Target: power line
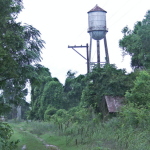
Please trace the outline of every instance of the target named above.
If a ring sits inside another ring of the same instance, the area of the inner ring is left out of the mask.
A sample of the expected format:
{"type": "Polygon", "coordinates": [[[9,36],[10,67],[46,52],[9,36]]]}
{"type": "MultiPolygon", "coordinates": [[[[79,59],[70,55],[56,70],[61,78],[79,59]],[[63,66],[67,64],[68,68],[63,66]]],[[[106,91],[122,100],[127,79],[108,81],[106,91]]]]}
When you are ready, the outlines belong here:
{"type": "MultiPolygon", "coordinates": [[[[123,19],[123,17],[127,15],[131,10],[133,10],[133,8],[134,7],[138,5],[134,5],[132,8],[131,6],[131,9],[130,9],[124,14],[116,21],[114,21],[116,22],[109,26],[111,27],[116,24],[116,23],[122,19],[123,19]]],[[[138,4],[143,1],[141,0],[140,0],[135,4],[138,4]]]]}
{"type": "Polygon", "coordinates": [[[103,6],[103,7],[107,6],[105,5],[110,1],[108,0],[106,1],[105,2],[103,6]]]}
{"type": "Polygon", "coordinates": [[[130,1],[132,0],[128,0],[120,7],[119,8],[115,13],[110,16],[111,17],[107,19],[110,20],[112,20],[110,19],[114,17],[113,16],[117,13],[118,13],[119,10],[120,12],[120,8],[121,10],[123,6],[124,8],[126,4],[130,1]]]}

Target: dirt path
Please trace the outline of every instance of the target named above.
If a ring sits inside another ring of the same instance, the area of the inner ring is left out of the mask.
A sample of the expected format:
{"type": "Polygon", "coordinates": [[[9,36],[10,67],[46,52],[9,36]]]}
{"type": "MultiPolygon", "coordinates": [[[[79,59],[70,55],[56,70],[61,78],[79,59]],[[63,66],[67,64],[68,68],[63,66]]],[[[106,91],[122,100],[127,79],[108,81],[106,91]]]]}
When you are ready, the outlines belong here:
{"type": "Polygon", "coordinates": [[[35,135],[23,130],[22,128],[13,127],[14,131],[14,135],[13,135],[11,140],[13,140],[14,141],[19,139],[20,141],[18,145],[18,149],[16,150],[48,150],[46,149],[53,150],[60,150],[57,146],[53,145],[50,144],[45,142],[44,140],[40,138],[36,135],[35,135]]]}

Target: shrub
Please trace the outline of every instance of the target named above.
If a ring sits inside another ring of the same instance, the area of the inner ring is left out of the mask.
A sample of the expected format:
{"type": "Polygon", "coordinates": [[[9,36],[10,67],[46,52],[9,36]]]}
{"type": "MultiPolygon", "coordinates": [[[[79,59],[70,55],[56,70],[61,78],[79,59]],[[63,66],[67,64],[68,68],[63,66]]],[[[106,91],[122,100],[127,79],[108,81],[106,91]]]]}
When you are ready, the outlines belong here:
{"type": "Polygon", "coordinates": [[[47,109],[44,114],[44,119],[45,121],[49,121],[51,117],[51,116],[55,114],[57,110],[56,108],[50,105],[47,107],[47,109]]]}
{"type": "Polygon", "coordinates": [[[146,71],[141,71],[137,77],[134,83],[134,87],[130,90],[132,91],[127,91],[125,95],[125,98],[129,101],[135,103],[139,105],[145,105],[149,102],[150,96],[150,74],[146,71]]]}

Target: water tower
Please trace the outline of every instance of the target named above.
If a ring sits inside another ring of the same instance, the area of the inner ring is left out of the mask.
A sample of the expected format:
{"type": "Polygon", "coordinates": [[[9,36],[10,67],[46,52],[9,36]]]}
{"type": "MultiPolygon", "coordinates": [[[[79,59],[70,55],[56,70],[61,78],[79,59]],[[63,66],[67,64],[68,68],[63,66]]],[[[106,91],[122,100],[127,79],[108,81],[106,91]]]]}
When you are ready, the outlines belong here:
{"type": "Polygon", "coordinates": [[[100,59],[100,40],[104,39],[104,45],[106,58],[106,63],[109,63],[109,58],[107,45],[106,34],[108,31],[106,25],[106,13],[108,13],[97,5],[95,7],[88,12],[88,33],[90,34],[90,38],[89,55],[89,64],[92,65],[94,63],[94,64],[98,64],[99,67],[101,63],[105,63],[105,62],[101,62],[100,59]],[[97,62],[92,62],[91,61],[91,55],[92,43],[92,39],[96,40],[97,42],[97,62]]]}

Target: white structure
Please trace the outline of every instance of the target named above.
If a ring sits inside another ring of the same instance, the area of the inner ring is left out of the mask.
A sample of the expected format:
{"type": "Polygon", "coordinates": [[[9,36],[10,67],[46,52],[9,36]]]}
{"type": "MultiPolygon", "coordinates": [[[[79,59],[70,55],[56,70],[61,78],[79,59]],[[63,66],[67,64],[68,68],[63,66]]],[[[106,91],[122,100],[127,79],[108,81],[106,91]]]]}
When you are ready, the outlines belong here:
{"type": "Polygon", "coordinates": [[[4,116],[0,116],[0,122],[4,122],[5,121],[5,117],[4,116]]]}
{"type": "Polygon", "coordinates": [[[21,120],[21,106],[17,106],[17,120],[21,120]]]}
{"type": "Polygon", "coordinates": [[[99,64],[101,63],[100,60],[100,45],[99,40],[100,40],[104,39],[104,43],[106,56],[106,63],[109,63],[108,49],[107,48],[106,34],[108,31],[106,27],[106,13],[108,13],[97,5],[95,7],[88,12],[88,32],[90,35],[90,41],[89,58],[89,62],[91,59],[91,55],[92,39],[93,39],[97,41],[97,64],[101,65],[99,64]]]}

